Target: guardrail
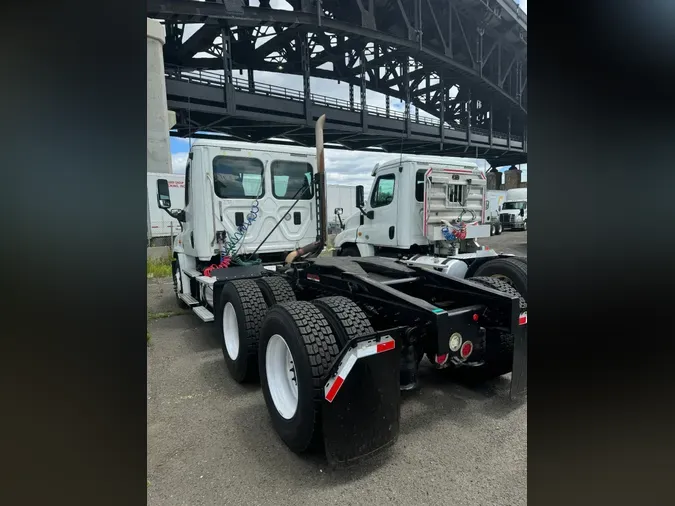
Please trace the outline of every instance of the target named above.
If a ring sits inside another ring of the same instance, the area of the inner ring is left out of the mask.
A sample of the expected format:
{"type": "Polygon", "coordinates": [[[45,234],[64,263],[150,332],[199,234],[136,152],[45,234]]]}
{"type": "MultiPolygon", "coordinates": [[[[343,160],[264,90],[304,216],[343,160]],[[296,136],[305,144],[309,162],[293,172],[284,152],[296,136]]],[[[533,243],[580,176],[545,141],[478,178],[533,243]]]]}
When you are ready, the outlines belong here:
{"type": "MultiPolygon", "coordinates": [[[[238,91],[302,102],[304,98],[304,92],[266,83],[255,82],[252,89],[247,79],[232,77],[232,85],[238,91]]],[[[224,87],[225,82],[223,74],[209,70],[183,70],[182,68],[166,66],[164,75],[169,78],[181,80],[187,82],[212,86],[224,87]]],[[[348,100],[311,93],[311,100],[315,104],[338,109],[358,112],[362,110],[361,104],[356,102],[352,104],[348,100]]],[[[405,121],[405,113],[366,104],[366,111],[369,115],[405,121]]],[[[431,126],[440,127],[440,120],[434,117],[416,116],[410,113],[410,119],[413,123],[431,126]]],[[[457,125],[451,125],[446,122],[445,127],[451,130],[465,133],[467,128],[457,125]]],[[[472,133],[489,136],[489,131],[478,127],[471,127],[472,133]]],[[[492,132],[495,138],[508,139],[507,135],[497,132],[492,132]]],[[[522,141],[520,136],[512,135],[511,140],[522,141]]]]}

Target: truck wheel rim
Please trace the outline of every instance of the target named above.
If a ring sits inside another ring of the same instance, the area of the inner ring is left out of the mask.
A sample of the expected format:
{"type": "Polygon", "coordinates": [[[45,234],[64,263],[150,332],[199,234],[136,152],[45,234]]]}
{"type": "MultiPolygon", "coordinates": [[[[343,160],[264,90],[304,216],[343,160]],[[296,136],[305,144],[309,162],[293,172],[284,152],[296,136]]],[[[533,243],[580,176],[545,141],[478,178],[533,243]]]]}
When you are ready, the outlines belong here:
{"type": "Polygon", "coordinates": [[[267,382],[272,400],[277,411],[284,419],[291,419],[294,415],[297,409],[298,403],[298,392],[297,377],[293,357],[284,338],[278,334],[274,334],[270,339],[267,346],[265,359],[267,382]]]}
{"type": "Polygon", "coordinates": [[[229,301],[225,306],[223,313],[223,337],[226,349],[228,354],[232,360],[236,360],[239,352],[239,338],[238,323],[235,311],[233,306],[229,301]]]}

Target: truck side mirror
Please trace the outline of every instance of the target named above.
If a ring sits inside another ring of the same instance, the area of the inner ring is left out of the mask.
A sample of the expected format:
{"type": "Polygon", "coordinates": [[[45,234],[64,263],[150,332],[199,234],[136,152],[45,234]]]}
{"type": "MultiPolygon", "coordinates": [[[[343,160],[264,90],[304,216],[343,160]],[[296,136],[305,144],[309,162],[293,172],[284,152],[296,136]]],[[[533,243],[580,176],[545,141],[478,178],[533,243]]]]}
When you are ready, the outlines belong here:
{"type": "Polygon", "coordinates": [[[334,214],[339,216],[343,214],[343,208],[335,208],[334,210],[334,214]]]}
{"type": "Polygon", "coordinates": [[[171,206],[171,201],[170,197],[168,181],[165,179],[157,179],[157,199],[158,205],[160,209],[169,209],[171,206]]]}
{"type": "Polygon", "coordinates": [[[524,208],[521,208],[519,215],[520,213],[520,216],[524,216],[524,208]]]}
{"type": "Polygon", "coordinates": [[[364,196],[364,188],[361,184],[356,187],[356,207],[360,209],[364,207],[365,203],[364,196]]]}

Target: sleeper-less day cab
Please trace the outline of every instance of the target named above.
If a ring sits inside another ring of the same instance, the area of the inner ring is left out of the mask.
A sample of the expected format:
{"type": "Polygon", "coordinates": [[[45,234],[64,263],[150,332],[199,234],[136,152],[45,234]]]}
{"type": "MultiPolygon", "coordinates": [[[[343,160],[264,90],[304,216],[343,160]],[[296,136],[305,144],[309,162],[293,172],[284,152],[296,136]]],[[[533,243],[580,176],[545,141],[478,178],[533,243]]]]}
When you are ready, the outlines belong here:
{"type": "MultiPolygon", "coordinates": [[[[484,217],[478,218],[485,187],[470,168],[464,173],[424,167],[422,231],[433,251],[401,259],[372,256],[361,258],[321,256],[327,241],[327,220],[323,133],[325,115],[316,120],[316,157],[301,148],[222,144],[217,141],[197,142],[190,152],[184,210],[172,210],[168,180],[157,180],[157,204],[184,226],[175,244],[175,289],[180,301],[205,321],[214,321],[230,377],[236,382],[259,381],[271,423],[279,438],[295,453],[322,447],[330,464],[347,464],[372,455],[396,443],[400,426],[401,391],[416,387],[419,362],[426,355],[434,368],[449,368],[474,380],[494,378],[512,371],[511,396],[522,397],[527,389],[527,261],[498,255],[483,256],[474,239],[490,233],[484,217]],[[467,266],[461,275],[457,261],[467,266]],[[290,250],[283,260],[272,260],[290,250]],[[433,256],[447,250],[449,257],[433,256]]],[[[377,189],[373,208],[364,209],[363,188],[357,191],[356,202],[364,219],[376,220],[395,196],[396,168],[384,175],[391,182],[377,189]]],[[[398,216],[388,220],[394,231],[369,229],[378,243],[397,240],[398,216]]]]}

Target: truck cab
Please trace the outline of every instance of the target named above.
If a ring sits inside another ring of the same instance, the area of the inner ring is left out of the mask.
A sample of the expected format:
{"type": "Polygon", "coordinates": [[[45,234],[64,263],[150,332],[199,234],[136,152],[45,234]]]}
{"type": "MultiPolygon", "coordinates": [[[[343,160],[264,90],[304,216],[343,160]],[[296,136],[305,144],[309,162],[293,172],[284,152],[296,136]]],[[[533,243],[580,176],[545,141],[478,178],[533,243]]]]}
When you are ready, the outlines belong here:
{"type": "Polygon", "coordinates": [[[501,210],[499,217],[500,223],[505,230],[508,229],[527,230],[527,188],[512,189],[507,191],[506,198],[501,210]]]}
{"type": "Polygon", "coordinates": [[[212,140],[196,140],[191,147],[186,167],[184,207],[181,211],[171,211],[179,218],[181,229],[174,241],[176,283],[189,287],[189,278],[184,272],[198,270],[218,262],[225,256],[255,254],[260,260],[273,262],[283,259],[286,254],[315,239],[317,234],[316,199],[312,179],[316,169],[316,154],[313,149],[305,147],[212,140]],[[277,225],[278,219],[283,216],[283,220],[277,225]]]}
{"type": "Polygon", "coordinates": [[[466,160],[441,157],[403,157],[399,160],[376,165],[371,174],[375,178],[367,203],[363,197],[363,187],[357,187],[357,206],[360,210],[345,221],[345,230],[335,238],[335,245],[341,255],[350,256],[394,255],[407,252],[443,254],[447,244],[443,230],[450,222],[463,223],[472,225],[467,231],[467,239],[489,235],[490,228],[486,223],[485,207],[486,187],[485,177],[476,165],[466,160]],[[484,227],[477,230],[474,226],[484,227]]]}

